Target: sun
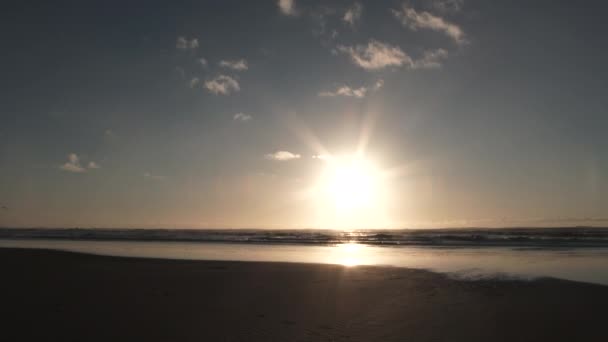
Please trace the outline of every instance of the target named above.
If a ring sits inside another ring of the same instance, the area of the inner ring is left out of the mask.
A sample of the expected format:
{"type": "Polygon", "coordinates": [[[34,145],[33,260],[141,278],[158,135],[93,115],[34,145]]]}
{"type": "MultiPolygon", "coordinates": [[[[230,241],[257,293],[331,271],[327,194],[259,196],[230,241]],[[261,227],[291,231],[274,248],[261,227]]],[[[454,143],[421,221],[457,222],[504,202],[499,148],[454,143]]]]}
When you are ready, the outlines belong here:
{"type": "Polygon", "coordinates": [[[319,210],[322,214],[323,225],[343,228],[364,225],[370,222],[379,223],[382,217],[381,212],[384,206],[384,197],[385,189],[384,180],[381,172],[371,160],[365,158],[353,156],[333,156],[325,158],[325,166],[319,178],[316,190],[316,199],[319,206],[319,210]]]}
{"type": "Polygon", "coordinates": [[[333,204],[337,210],[350,210],[359,209],[367,207],[374,201],[378,184],[378,175],[374,166],[368,160],[357,158],[342,158],[329,161],[322,176],[322,189],[333,204]]]}

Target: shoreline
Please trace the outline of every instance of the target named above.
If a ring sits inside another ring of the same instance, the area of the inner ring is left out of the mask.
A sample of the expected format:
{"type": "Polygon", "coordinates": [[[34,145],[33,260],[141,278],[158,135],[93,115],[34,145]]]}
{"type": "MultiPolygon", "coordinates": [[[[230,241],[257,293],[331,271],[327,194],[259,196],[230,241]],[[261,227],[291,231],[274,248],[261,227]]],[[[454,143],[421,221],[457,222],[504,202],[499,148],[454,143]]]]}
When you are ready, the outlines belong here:
{"type": "Polygon", "coordinates": [[[608,286],[597,285],[550,278],[531,280],[499,279],[461,280],[424,270],[379,266],[361,266],[349,267],[337,265],[271,262],[175,260],[105,256],[38,249],[0,249],[0,268],[3,272],[2,289],[6,297],[3,304],[5,314],[3,335],[10,340],[79,340],[98,341],[119,340],[296,341],[569,341],[573,340],[604,341],[603,317],[608,304],[608,286]]]}

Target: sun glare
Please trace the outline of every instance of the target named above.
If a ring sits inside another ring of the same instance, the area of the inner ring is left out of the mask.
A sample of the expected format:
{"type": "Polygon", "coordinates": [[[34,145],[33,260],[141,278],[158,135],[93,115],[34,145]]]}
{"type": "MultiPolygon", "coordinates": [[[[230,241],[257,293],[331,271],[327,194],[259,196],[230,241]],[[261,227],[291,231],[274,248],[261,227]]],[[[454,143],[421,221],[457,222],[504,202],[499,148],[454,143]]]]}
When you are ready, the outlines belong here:
{"type": "Polygon", "coordinates": [[[381,210],[384,204],[384,186],[380,171],[371,161],[360,157],[345,156],[327,158],[325,167],[317,184],[317,200],[321,210],[324,214],[325,224],[333,227],[349,225],[349,226],[365,224],[369,222],[380,223],[381,210]]]}
{"type": "Polygon", "coordinates": [[[378,177],[377,172],[371,163],[366,160],[360,159],[349,159],[329,163],[322,177],[323,187],[327,197],[331,199],[336,209],[341,210],[352,210],[367,207],[373,202],[377,188],[378,177]]]}

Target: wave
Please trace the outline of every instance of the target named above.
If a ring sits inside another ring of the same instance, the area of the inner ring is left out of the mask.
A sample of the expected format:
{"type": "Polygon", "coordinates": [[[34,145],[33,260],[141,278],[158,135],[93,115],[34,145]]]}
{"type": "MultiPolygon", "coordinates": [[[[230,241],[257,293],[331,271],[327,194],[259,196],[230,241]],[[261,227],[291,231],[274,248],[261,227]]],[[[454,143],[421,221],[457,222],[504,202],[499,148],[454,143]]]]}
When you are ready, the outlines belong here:
{"type": "Polygon", "coordinates": [[[157,241],[181,241],[204,242],[282,244],[302,244],[319,245],[351,243],[392,246],[486,246],[541,247],[608,247],[608,228],[584,227],[564,227],[560,228],[513,228],[423,229],[383,230],[271,230],[249,229],[207,229],[203,230],[189,229],[100,229],[78,228],[53,229],[47,228],[0,228],[0,239],[27,239],[31,238],[44,239],[106,240],[157,241]]]}

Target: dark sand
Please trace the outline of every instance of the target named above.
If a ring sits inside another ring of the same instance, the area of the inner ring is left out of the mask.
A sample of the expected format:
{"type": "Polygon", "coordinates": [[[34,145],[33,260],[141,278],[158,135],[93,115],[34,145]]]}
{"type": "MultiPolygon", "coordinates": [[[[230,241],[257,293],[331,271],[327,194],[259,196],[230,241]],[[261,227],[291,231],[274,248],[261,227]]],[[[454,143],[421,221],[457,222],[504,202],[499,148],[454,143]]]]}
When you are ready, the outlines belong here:
{"type": "Polygon", "coordinates": [[[458,281],[427,271],[382,267],[351,267],[307,264],[183,261],[117,258],[38,250],[0,249],[0,267],[1,311],[0,340],[7,341],[412,341],[608,341],[608,287],[549,279],[534,281],[458,281]]]}

